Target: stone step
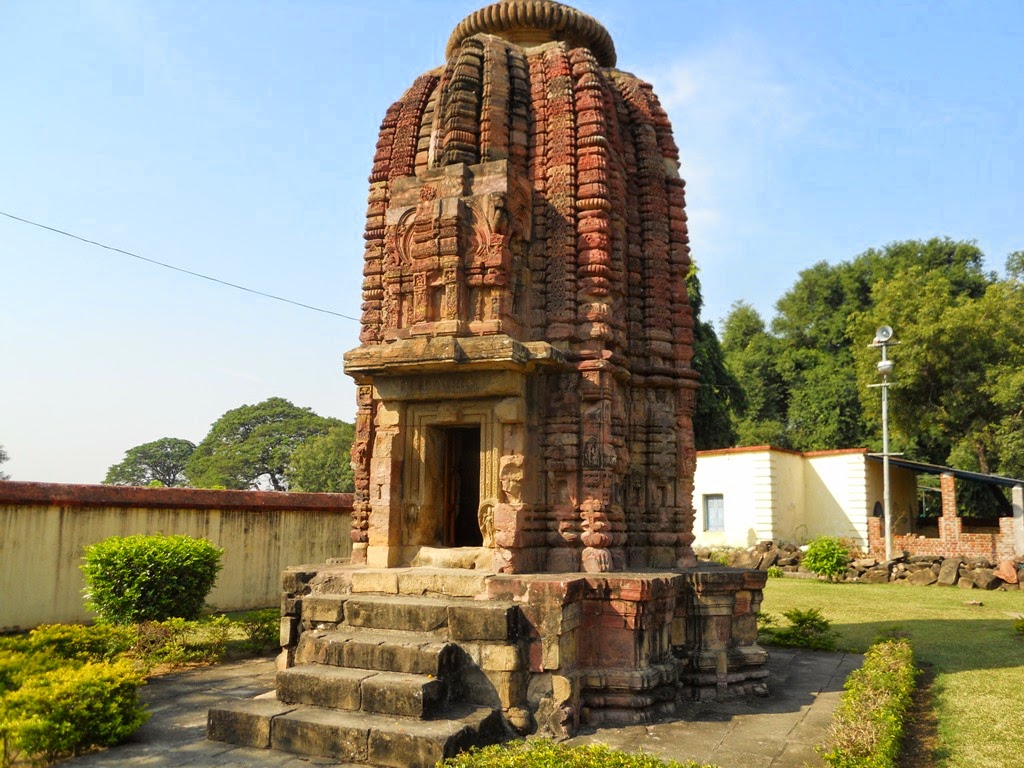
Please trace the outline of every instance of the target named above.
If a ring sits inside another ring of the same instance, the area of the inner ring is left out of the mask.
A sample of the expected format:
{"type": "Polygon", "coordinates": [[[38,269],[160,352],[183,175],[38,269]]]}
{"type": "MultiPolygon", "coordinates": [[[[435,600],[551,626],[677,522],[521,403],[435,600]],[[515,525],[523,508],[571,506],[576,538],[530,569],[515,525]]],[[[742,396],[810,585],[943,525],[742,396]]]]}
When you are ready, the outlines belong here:
{"type": "Polygon", "coordinates": [[[415,597],[379,594],[356,594],[347,597],[344,603],[344,620],[348,626],[372,629],[435,633],[450,640],[511,641],[518,639],[522,630],[522,619],[519,607],[510,602],[444,598],[415,597]]]}
{"type": "Polygon", "coordinates": [[[295,653],[295,664],[314,663],[344,667],[425,675],[443,678],[453,675],[461,666],[463,654],[455,644],[427,633],[391,632],[348,627],[339,630],[320,632],[308,631],[303,633],[295,653]]]}
{"type": "Polygon", "coordinates": [[[208,711],[207,738],[243,746],[269,748],[304,756],[329,758],[337,761],[393,768],[433,768],[439,760],[453,756],[474,746],[483,746],[512,738],[499,711],[488,707],[453,709],[446,713],[450,719],[424,720],[293,705],[266,700],[229,701],[208,711]]]}
{"type": "Polygon", "coordinates": [[[447,691],[444,681],[429,676],[310,664],[304,664],[279,672],[276,679],[277,697],[282,703],[315,705],[322,708],[399,716],[424,719],[435,716],[447,703],[447,691]]]}

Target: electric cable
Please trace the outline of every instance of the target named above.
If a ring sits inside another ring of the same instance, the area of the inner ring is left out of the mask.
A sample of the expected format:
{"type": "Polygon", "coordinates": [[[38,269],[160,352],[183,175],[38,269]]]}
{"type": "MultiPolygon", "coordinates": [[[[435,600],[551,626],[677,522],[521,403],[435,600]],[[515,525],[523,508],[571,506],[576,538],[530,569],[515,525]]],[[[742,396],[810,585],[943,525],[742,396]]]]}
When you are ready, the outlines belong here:
{"type": "Polygon", "coordinates": [[[13,220],[27,224],[92,245],[162,267],[263,297],[279,301],[303,308],[353,321],[360,322],[358,318],[264,292],[234,283],[179,267],[77,235],[67,231],[23,218],[0,210],[0,214],[13,220]]]}

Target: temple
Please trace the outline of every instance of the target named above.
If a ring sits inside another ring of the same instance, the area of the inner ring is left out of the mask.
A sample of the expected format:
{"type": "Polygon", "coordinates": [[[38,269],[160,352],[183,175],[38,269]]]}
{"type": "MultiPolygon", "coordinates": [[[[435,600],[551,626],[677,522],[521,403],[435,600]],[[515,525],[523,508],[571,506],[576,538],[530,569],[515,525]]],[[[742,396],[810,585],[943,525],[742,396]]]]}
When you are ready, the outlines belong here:
{"type": "Polygon", "coordinates": [[[447,556],[498,573],[601,571],[694,566],[691,497],[695,458],[692,422],[697,377],[692,368],[692,321],[685,280],[690,267],[683,180],[668,118],[649,85],[615,68],[615,45],[599,22],[575,10],[547,0],[515,0],[489,6],[465,18],[450,37],[447,64],[419,77],[383,119],[373,167],[366,225],[361,346],[345,356],[345,367],[360,387],[353,462],[356,479],[353,561],[381,567],[445,561],[438,548],[462,550],[447,556]]]}
{"type": "Polygon", "coordinates": [[[693,369],[693,319],[685,285],[690,263],[683,182],[670,124],[650,85],[617,68],[614,42],[599,21],[551,0],[505,0],[472,13],[452,32],[444,65],[419,77],[383,118],[371,175],[365,237],[361,345],[345,355],[345,369],[358,383],[351,561],[290,567],[284,574],[277,701],[243,702],[210,710],[209,738],[373,765],[428,766],[469,746],[535,733],[567,737],[584,725],[645,722],[674,714],[682,700],[764,692],[766,654],[757,644],[756,618],[766,574],[697,563],[692,550],[694,445],[692,417],[699,378],[693,369]]]}

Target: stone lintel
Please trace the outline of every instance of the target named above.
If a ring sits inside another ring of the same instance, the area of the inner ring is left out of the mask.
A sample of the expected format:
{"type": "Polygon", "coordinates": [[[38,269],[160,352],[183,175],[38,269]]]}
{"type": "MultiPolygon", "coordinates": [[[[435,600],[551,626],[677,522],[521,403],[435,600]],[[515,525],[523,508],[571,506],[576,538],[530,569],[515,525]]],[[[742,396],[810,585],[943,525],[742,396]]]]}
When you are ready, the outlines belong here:
{"type": "Polygon", "coordinates": [[[547,342],[522,343],[504,334],[471,337],[437,336],[412,337],[385,344],[360,347],[344,354],[345,373],[355,376],[369,376],[387,374],[424,374],[442,371],[453,375],[465,369],[482,370],[512,370],[527,371],[539,364],[564,363],[564,356],[547,342]]]}

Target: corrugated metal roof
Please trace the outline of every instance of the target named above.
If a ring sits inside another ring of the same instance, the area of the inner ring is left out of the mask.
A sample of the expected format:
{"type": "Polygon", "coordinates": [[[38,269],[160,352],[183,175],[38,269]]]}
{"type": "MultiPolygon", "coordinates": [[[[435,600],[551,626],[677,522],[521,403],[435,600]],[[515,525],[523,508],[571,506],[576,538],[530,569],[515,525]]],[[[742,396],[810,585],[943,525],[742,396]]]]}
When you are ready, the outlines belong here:
{"type": "MultiPolygon", "coordinates": [[[[890,455],[889,460],[890,464],[926,474],[950,474],[959,479],[964,479],[1004,487],[1024,486],[1024,480],[1015,479],[1007,477],[963,470],[911,460],[900,457],[890,455]]],[[[868,458],[882,463],[883,457],[879,454],[868,454],[868,458]]]]}

